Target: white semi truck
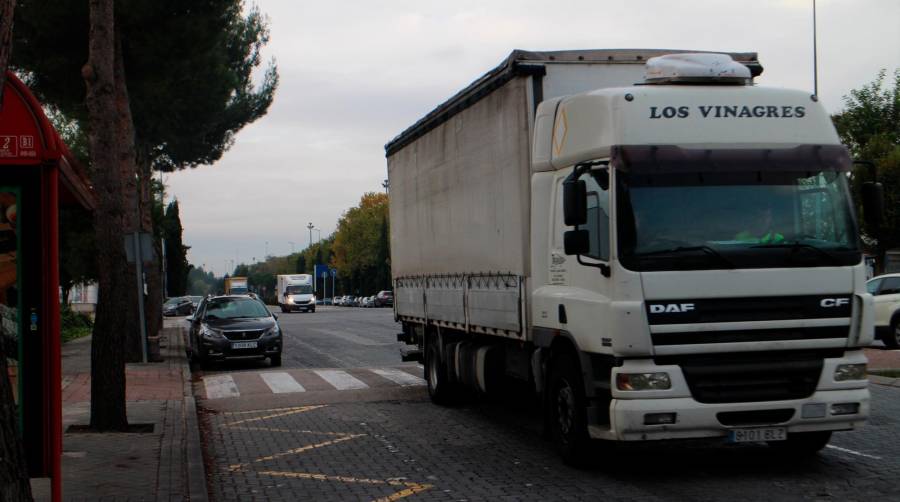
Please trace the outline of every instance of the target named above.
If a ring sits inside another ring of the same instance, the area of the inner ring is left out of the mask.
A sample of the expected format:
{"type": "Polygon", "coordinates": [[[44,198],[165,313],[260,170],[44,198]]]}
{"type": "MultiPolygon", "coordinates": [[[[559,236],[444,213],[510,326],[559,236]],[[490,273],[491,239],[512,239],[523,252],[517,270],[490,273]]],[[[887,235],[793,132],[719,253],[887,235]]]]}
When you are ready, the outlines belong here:
{"type": "Polygon", "coordinates": [[[313,276],[309,274],[285,274],[277,276],[276,287],[277,300],[282,312],[292,312],[296,310],[300,310],[308,312],[315,312],[316,306],[316,298],[313,289],[313,276]]]}
{"type": "Polygon", "coordinates": [[[832,432],[860,427],[870,413],[864,348],[873,340],[872,297],[866,291],[856,217],[847,184],[851,161],[824,109],[809,92],[756,86],[752,79],[763,71],[754,53],[718,54],[655,50],[592,50],[551,52],[517,52],[386,144],[390,192],[391,245],[396,319],[402,323],[403,359],[423,361],[430,397],[437,403],[455,402],[464,386],[488,392],[500,379],[514,377],[530,383],[543,404],[545,424],[567,462],[583,460],[590,438],[619,441],[716,438],[731,442],[766,442],[792,452],[816,452],[827,444],[832,432]]]}

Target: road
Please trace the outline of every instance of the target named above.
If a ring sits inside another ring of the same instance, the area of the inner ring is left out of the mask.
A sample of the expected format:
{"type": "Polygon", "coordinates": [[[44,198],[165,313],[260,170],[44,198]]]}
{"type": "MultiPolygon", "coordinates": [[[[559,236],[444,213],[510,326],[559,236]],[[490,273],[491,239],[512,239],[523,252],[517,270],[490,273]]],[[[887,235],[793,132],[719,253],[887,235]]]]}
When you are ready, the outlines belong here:
{"type": "Polygon", "coordinates": [[[513,397],[474,401],[449,409],[430,404],[418,364],[399,362],[394,334],[397,328],[388,309],[373,310],[333,308],[310,314],[278,314],[287,336],[283,368],[269,368],[266,362],[217,366],[196,375],[194,389],[199,401],[213,500],[761,500],[890,500],[900,492],[900,388],[872,385],[872,419],[861,430],[835,434],[830,446],[816,457],[802,461],[786,459],[763,445],[727,446],[717,442],[633,445],[611,448],[597,443],[595,463],[580,471],[561,464],[551,445],[542,438],[539,415],[533,406],[517,404],[513,397]],[[208,380],[232,380],[229,385],[209,387],[208,380]]]}

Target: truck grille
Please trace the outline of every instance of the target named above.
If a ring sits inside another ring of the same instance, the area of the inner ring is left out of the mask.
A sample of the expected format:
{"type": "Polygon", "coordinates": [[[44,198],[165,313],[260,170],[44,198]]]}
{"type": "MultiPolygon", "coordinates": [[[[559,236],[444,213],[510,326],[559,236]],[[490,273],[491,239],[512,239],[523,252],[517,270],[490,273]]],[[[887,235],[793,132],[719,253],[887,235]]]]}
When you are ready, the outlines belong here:
{"type": "Polygon", "coordinates": [[[679,356],[656,358],[657,364],[677,364],[681,368],[694,399],[702,403],[733,403],[790,400],[806,398],[815,392],[821,373],[825,357],[840,357],[840,353],[830,354],[823,352],[796,351],[796,352],[722,354],[695,356],[679,356]]]}
{"type": "Polygon", "coordinates": [[[245,331],[224,331],[223,334],[228,340],[236,341],[253,340],[260,338],[264,330],[249,330],[245,331]]]}

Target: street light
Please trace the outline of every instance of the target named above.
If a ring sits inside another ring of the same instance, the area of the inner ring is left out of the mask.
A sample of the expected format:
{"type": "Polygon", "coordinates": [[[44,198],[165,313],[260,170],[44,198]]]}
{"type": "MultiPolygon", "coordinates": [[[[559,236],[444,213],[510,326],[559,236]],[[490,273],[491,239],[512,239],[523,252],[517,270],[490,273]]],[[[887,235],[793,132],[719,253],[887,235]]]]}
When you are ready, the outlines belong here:
{"type": "Polygon", "coordinates": [[[307,227],[309,231],[309,247],[311,247],[312,243],[311,234],[314,227],[314,226],[310,221],[307,226],[307,227]]]}

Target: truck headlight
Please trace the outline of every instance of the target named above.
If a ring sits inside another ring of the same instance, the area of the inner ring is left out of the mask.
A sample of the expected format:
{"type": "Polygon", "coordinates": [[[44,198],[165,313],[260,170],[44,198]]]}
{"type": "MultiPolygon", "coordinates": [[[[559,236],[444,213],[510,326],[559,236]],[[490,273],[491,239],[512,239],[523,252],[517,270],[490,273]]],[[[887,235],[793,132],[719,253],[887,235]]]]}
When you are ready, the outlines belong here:
{"type": "Polygon", "coordinates": [[[664,372],[658,372],[654,373],[618,373],[616,379],[616,383],[618,390],[627,391],[662,390],[666,390],[671,388],[671,381],[669,375],[664,372]]]}
{"type": "Polygon", "coordinates": [[[286,303],[289,304],[295,303],[293,301],[293,297],[291,296],[286,296],[286,303]]]}
{"type": "Polygon", "coordinates": [[[867,377],[867,364],[862,363],[860,364],[842,364],[837,366],[835,370],[834,377],[834,381],[865,380],[867,377]]]}

